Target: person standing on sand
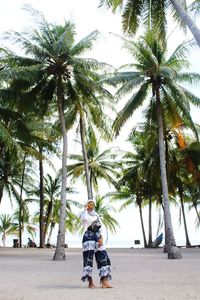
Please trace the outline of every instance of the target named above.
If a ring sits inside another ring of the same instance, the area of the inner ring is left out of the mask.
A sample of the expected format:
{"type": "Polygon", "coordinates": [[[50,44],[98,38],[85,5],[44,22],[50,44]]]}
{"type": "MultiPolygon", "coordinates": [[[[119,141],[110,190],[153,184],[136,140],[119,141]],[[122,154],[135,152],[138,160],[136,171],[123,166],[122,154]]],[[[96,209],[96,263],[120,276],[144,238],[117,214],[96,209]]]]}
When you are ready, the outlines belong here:
{"type": "Polygon", "coordinates": [[[109,284],[109,280],[111,280],[111,263],[106,250],[103,245],[103,240],[100,229],[101,225],[99,218],[99,216],[95,211],[95,203],[91,198],[86,204],[84,212],[80,215],[81,221],[83,225],[85,230],[82,241],[83,253],[83,274],[81,280],[89,282],[88,287],[91,288],[97,288],[92,278],[93,260],[94,254],[96,261],[99,272],[101,287],[104,288],[111,288],[113,287],[109,284]]]}

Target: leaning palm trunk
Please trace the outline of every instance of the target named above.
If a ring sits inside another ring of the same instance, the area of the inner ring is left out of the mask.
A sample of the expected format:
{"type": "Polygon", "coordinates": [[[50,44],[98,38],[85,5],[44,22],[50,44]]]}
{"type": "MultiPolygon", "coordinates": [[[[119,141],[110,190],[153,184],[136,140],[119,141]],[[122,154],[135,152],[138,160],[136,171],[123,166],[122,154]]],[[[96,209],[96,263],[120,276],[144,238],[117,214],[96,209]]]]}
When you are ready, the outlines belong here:
{"type": "Polygon", "coordinates": [[[55,226],[55,222],[51,222],[50,229],[47,240],[47,244],[51,244],[51,238],[53,230],[55,226]]]}
{"type": "Polygon", "coordinates": [[[169,204],[168,187],[167,180],[166,167],[165,154],[164,145],[163,124],[162,113],[161,109],[160,96],[159,86],[156,86],[155,90],[157,106],[157,120],[158,124],[159,146],[159,150],[160,164],[161,176],[162,190],[164,201],[164,209],[165,231],[165,236],[166,242],[164,251],[168,251],[168,258],[173,259],[183,258],[180,252],[176,246],[172,225],[170,209],[169,204]]]}
{"type": "Polygon", "coordinates": [[[2,236],[2,243],[4,248],[6,244],[5,245],[6,242],[6,238],[4,234],[2,236]]]}
{"type": "Polygon", "coordinates": [[[22,247],[22,197],[24,185],[25,169],[26,165],[25,163],[26,155],[25,153],[23,162],[24,166],[23,164],[22,178],[20,191],[19,208],[19,247],[22,247]]]}
{"type": "Polygon", "coordinates": [[[50,218],[52,213],[53,203],[53,199],[49,199],[51,200],[49,201],[46,214],[45,219],[44,235],[44,242],[46,239],[46,237],[50,221],[50,218]]]}
{"type": "Polygon", "coordinates": [[[141,222],[142,232],[143,234],[144,248],[147,248],[147,244],[145,232],[143,219],[142,208],[141,203],[138,204],[139,208],[140,218],[141,222]]]}
{"type": "Polygon", "coordinates": [[[186,247],[191,247],[191,245],[188,234],[187,225],[186,221],[185,212],[183,198],[183,194],[181,188],[179,188],[179,193],[180,197],[181,207],[183,218],[185,232],[186,240],[186,247]]]}
{"type": "Polygon", "coordinates": [[[178,14],[182,20],[185,25],[186,23],[186,25],[189,29],[197,42],[200,48],[200,31],[198,27],[196,25],[192,19],[184,9],[180,3],[179,1],[175,0],[170,0],[178,14]]]}
{"type": "Polygon", "coordinates": [[[92,185],[93,179],[93,173],[91,168],[90,171],[90,181],[91,191],[92,189],[93,183],[92,185]]]}
{"type": "Polygon", "coordinates": [[[63,143],[62,164],[62,178],[61,195],[60,216],[59,223],[59,227],[57,239],[57,243],[55,253],[53,259],[56,260],[64,260],[65,258],[65,233],[66,227],[65,229],[66,213],[66,198],[67,176],[67,145],[67,133],[65,123],[64,112],[63,101],[64,103],[63,91],[62,80],[61,76],[58,77],[57,90],[57,96],[58,106],[59,116],[63,138],[63,143]]]}
{"type": "Polygon", "coordinates": [[[197,208],[197,205],[194,206],[197,216],[197,218],[200,225],[200,215],[197,208]]]}
{"type": "Polygon", "coordinates": [[[153,247],[152,234],[152,200],[150,195],[149,202],[149,233],[148,244],[148,248],[152,248],[153,247]]]}
{"type": "Polygon", "coordinates": [[[85,124],[84,115],[80,115],[80,131],[82,147],[83,156],[85,172],[86,180],[87,190],[88,196],[88,200],[93,198],[92,188],[90,178],[90,174],[88,161],[87,152],[85,141],[85,124]]]}
{"type": "Polygon", "coordinates": [[[43,160],[42,156],[43,152],[43,150],[41,146],[39,146],[39,152],[41,156],[40,160],[39,161],[39,165],[40,181],[39,185],[40,203],[40,212],[39,221],[40,239],[40,248],[44,248],[45,244],[44,233],[44,179],[43,160]]]}

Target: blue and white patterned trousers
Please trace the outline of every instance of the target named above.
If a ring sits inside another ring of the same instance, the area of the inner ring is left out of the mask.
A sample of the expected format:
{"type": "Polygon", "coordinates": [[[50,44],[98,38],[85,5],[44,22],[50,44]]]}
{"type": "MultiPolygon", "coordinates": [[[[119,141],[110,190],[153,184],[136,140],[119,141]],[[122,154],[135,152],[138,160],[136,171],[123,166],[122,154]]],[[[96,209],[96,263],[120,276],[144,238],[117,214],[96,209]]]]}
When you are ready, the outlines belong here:
{"type": "Polygon", "coordinates": [[[111,278],[111,263],[109,258],[107,252],[104,247],[98,245],[98,242],[101,236],[100,232],[94,232],[87,230],[84,234],[82,242],[83,252],[83,274],[81,280],[84,281],[88,281],[88,279],[92,277],[93,261],[94,254],[97,265],[97,267],[99,272],[100,280],[104,279],[102,278],[107,278],[109,281],[111,278]]]}

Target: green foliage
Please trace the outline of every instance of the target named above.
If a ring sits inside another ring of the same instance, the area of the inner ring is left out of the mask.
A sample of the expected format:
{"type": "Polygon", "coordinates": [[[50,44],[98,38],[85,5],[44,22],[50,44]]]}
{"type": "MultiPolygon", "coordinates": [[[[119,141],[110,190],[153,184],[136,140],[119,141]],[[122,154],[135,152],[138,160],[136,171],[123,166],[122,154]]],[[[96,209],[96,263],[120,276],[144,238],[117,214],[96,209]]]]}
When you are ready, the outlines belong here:
{"type": "MultiPolygon", "coordinates": [[[[113,12],[114,12],[119,8],[121,12],[122,19],[122,23],[124,31],[132,34],[136,33],[139,26],[148,28],[149,29],[154,28],[158,28],[158,36],[165,37],[166,33],[167,22],[167,18],[170,13],[172,14],[174,19],[184,30],[186,26],[170,1],[166,0],[137,0],[139,1],[131,0],[100,0],[100,6],[105,5],[109,8],[112,8],[113,12]]],[[[189,9],[192,11],[198,8],[198,4],[194,4],[195,0],[189,9]]],[[[182,0],[180,4],[181,4],[183,8],[187,11],[186,1],[182,0]]]]}
{"type": "MultiPolygon", "coordinates": [[[[91,176],[91,180],[93,188],[98,192],[99,181],[103,179],[109,184],[116,186],[117,184],[115,179],[118,174],[118,170],[120,167],[120,162],[116,161],[118,149],[114,148],[109,148],[100,153],[100,140],[97,144],[96,140],[94,143],[94,136],[90,136],[88,139],[86,146],[87,146],[87,152],[89,168],[91,176]]],[[[75,163],[68,165],[68,173],[72,180],[72,182],[76,180],[81,177],[84,183],[85,181],[85,176],[84,163],[82,155],[77,154],[68,155],[70,159],[75,160],[75,163]]]]}
{"type": "Polygon", "coordinates": [[[153,97],[150,103],[153,103],[155,96],[155,87],[159,86],[161,100],[161,104],[163,107],[163,114],[166,122],[174,115],[178,115],[185,123],[189,127],[196,133],[196,129],[190,115],[190,103],[200,106],[200,99],[185,88],[185,83],[186,85],[198,83],[200,78],[199,73],[181,72],[184,67],[188,67],[188,62],[187,58],[190,51],[194,44],[190,42],[179,45],[175,51],[167,58],[167,43],[161,39],[158,39],[157,30],[155,30],[149,31],[136,42],[131,39],[131,40],[124,39],[125,48],[131,53],[134,59],[136,59],[136,63],[120,67],[120,71],[112,74],[103,80],[107,83],[114,86],[118,85],[119,87],[116,94],[120,99],[128,94],[129,98],[124,107],[118,114],[117,118],[115,119],[113,127],[117,135],[121,128],[132,115],[137,108],[143,104],[145,100],[149,100],[153,97]],[[124,67],[124,73],[122,71],[124,67]]]}
{"type": "Polygon", "coordinates": [[[2,214],[0,217],[0,233],[2,236],[2,238],[3,246],[7,245],[6,244],[6,238],[7,236],[17,234],[17,225],[14,221],[12,217],[8,214],[2,214]]]}
{"type": "Polygon", "coordinates": [[[101,222],[105,225],[106,229],[110,231],[111,232],[115,232],[116,230],[116,226],[119,226],[119,224],[115,218],[110,214],[111,211],[115,212],[116,211],[113,206],[110,205],[105,203],[105,197],[100,197],[98,194],[95,198],[95,210],[99,215],[101,222]]]}

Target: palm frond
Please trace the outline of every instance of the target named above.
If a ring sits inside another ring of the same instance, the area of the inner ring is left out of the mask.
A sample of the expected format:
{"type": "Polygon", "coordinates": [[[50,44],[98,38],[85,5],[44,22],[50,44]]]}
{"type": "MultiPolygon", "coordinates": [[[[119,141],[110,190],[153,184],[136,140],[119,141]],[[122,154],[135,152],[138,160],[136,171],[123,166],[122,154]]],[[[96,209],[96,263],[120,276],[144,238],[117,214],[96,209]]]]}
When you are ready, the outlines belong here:
{"type": "Polygon", "coordinates": [[[85,37],[75,45],[73,47],[71,50],[71,54],[74,55],[78,55],[82,54],[86,51],[91,49],[93,45],[93,42],[98,38],[99,34],[100,33],[96,30],[95,30],[85,37]]]}
{"type": "Polygon", "coordinates": [[[181,83],[188,83],[190,85],[195,85],[199,84],[200,80],[200,74],[198,73],[193,73],[189,72],[185,73],[181,73],[179,72],[176,76],[176,80],[181,83]]]}
{"type": "Polygon", "coordinates": [[[195,40],[188,40],[190,41],[185,41],[179,45],[177,47],[171,55],[167,60],[165,65],[168,66],[173,66],[171,67],[181,64],[182,68],[185,66],[186,67],[190,66],[189,65],[189,63],[187,60],[189,55],[196,45],[197,44],[193,41],[195,40]]]}
{"type": "Polygon", "coordinates": [[[122,5],[124,1],[125,0],[100,0],[100,2],[99,6],[105,5],[110,8],[111,6],[113,10],[113,12],[115,12],[115,11],[118,7],[122,7],[122,5]]]}
{"type": "Polygon", "coordinates": [[[0,140],[4,143],[5,147],[11,151],[12,153],[13,149],[19,157],[20,156],[22,151],[21,147],[19,145],[12,137],[8,131],[3,125],[4,124],[0,123],[0,140]]]}
{"type": "Polygon", "coordinates": [[[140,0],[136,1],[128,0],[126,3],[122,13],[122,19],[123,29],[126,33],[126,31],[129,33],[135,33],[140,23],[140,17],[142,14],[143,9],[143,5],[144,1],[140,0]]]}
{"type": "Polygon", "coordinates": [[[114,122],[113,126],[114,130],[116,133],[116,135],[120,133],[119,132],[121,128],[128,119],[139,106],[142,105],[143,102],[147,95],[148,91],[148,84],[146,83],[144,83],[140,88],[128,101],[125,106],[119,113],[117,117],[114,122]]]}
{"type": "Polygon", "coordinates": [[[126,95],[128,94],[135,89],[143,84],[144,84],[145,80],[143,76],[141,76],[141,75],[137,77],[132,80],[127,81],[121,88],[119,88],[115,95],[117,98],[121,98],[126,95]]]}
{"type": "Polygon", "coordinates": [[[193,14],[194,16],[194,18],[198,18],[200,13],[200,1],[198,0],[194,1],[188,6],[188,12],[193,14]]]}

